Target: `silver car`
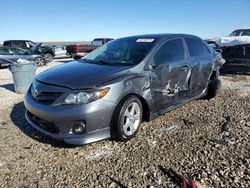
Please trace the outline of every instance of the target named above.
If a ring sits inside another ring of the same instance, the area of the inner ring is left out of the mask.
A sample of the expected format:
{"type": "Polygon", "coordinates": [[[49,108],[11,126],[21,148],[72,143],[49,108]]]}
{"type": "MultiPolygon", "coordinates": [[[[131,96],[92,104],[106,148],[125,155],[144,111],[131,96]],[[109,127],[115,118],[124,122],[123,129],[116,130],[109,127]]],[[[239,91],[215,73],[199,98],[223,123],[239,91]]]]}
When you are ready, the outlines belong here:
{"type": "Polygon", "coordinates": [[[119,141],[126,141],[134,137],[139,130],[140,125],[142,121],[149,121],[179,106],[199,98],[211,98],[215,96],[220,88],[219,69],[222,58],[203,41],[199,38],[192,35],[176,34],[158,34],[156,35],[145,35],[129,37],[118,39],[104,45],[98,48],[83,58],[66,64],[57,66],[46,71],[38,75],[32,84],[25,97],[25,106],[27,110],[25,115],[28,122],[34,127],[45,134],[71,144],[85,144],[108,138],[112,138],[119,141]]]}
{"type": "Polygon", "coordinates": [[[45,60],[44,59],[41,55],[34,54],[33,55],[32,50],[24,50],[19,48],[5,47],[0,47],[0,59],[3,59],[11,61],[11,62],[15,62],[19,59],[24,59],[30,61],[37,62],[35,63],[39,66],[46,64],[45,60]]]}
{"type": "Polygon", "coordinates": [[[50,46],[54,52],[55,56],[54,58],[60,58],[69,57],[69,55],[67,53],[66,46],[56,45],[52,45],[54,46],[50,46]]]}

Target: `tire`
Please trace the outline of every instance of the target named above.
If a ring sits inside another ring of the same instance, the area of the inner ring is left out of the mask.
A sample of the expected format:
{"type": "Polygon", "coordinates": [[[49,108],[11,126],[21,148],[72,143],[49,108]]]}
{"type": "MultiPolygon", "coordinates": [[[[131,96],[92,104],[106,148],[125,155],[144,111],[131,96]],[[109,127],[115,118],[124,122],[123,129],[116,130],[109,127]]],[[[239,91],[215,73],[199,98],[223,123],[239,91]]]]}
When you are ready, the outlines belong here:
{"type": "Polygon", "coordinates": [[[122,100],[119,104],[114,114],[113,123],[112,121],[111,128],[111,137],[116,140],[119,141],[125,142],[131,139],[136,135],[139,130],[139,129],[142,119],[143,110],[142,105],[140,99],[133,95],[131,95],[122,100]]]}
{"type": "Polygon", "coordinates": [[[205,98],[209,100],[210,99],[214,98],[218,93],[221,87],[221,81],[217,78],[216,78],[212,80],[209,84],[207,88],[207,94],[205,98]]]}
{"type": "Polygon", "coordinates": [[[53,55],[50,53],[45,53],[44,56],[45,61],[48,62],[48,63],[53,61],[53,55]]]}
{"type": "Polygon", "coordinates": [[[42,66],[46,64],[45,60],[41,57],[37,57],[37,59],[36,57],[34,61],[36,62],[37,66],[42,66]]]}

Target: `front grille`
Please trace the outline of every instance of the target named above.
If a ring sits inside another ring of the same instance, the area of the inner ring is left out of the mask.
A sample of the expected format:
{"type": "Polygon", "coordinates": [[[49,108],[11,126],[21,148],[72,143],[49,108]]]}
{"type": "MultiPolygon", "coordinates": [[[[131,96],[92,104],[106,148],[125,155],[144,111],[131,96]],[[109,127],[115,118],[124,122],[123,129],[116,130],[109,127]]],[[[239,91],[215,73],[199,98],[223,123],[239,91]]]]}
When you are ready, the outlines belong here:
{"type": "Polygon", "coordinates": [[[47,121],[36,116],[30,112],[28,110],[27,114],[28,112],[28,115],[33,123],[40,127],[41,128],[46,130],[52,133],[59,133],[59,129],[56,127],[54,123],[50,122],[47,121]]]}
{"type": "Polygon", "coordinates": [[[63,92],[43,92],[39,93],[37,96],[33,96],[34,99],[40,103],[44,104],[48,104],[48,105],[53,103],[62,93],[63,92]]]}

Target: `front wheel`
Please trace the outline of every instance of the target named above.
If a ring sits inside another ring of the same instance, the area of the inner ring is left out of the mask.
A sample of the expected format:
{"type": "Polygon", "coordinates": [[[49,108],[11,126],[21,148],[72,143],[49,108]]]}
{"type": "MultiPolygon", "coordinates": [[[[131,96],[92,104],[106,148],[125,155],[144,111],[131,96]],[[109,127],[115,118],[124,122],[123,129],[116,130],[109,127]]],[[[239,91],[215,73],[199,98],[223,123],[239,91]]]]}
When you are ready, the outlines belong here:
{"type": "Polygon", "coordinates": [[[122,101],[118,106],[116,111],[114,115],[114,120],[111,126],[111,132],[112,138],[119,141],[123,141],[124,142],[129,140],[135,136],[139,130],[140,125],[142,120],[142,112],[143,114],[141,101],[135,96],[130,96],[122,100],[122,101]]]}
{"type": "Polygon", "coordinates": [[[46,64],[45,60],[41,57],[37,57],[35,60],[35,61],[37,65],[38,66],[42,66],[46,64]]]}
{"type": "Polygon", "coordinates": [[[207,90],[207,94],[205,98],[205,99],[209,99],[207,100],[214,98],[218,93],[221,87],[221,81],[217,78],[213,79],[208,85],[207,90]]]}
{"type": "Polygon", "coordinates": [[[53,55],[50,53],[45,53],[44,56],[45,61],[48,62],[48,63],[53,61],[53,55]]]}

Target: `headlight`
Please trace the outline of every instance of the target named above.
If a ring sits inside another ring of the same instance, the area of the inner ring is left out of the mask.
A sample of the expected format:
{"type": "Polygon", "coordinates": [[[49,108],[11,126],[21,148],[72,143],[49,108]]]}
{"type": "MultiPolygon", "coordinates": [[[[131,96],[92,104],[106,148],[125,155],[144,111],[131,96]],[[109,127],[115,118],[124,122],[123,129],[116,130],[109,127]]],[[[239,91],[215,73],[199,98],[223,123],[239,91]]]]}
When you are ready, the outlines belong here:
{"type": "Polygon", "coordinates": [[[105,89],[89,92],[81,91],[69,94],[64,100],[63,104],[84,104],[89,103],[93,101],[97,100],[103,97],[109,92],[110,88],[105,88],[105,89]]]}

